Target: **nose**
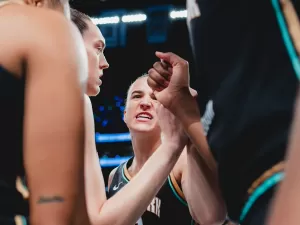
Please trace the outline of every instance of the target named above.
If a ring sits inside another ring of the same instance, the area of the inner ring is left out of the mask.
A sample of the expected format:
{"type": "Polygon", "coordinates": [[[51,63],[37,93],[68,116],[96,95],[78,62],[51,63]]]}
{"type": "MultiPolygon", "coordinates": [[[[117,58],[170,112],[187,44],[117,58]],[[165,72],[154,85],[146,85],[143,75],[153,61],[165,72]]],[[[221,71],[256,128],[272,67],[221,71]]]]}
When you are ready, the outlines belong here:
{"type": "Polygon", "coordinates": [[[109,65],[107,61],[105,56],[103,55],[104,56],[100,57],[99,64],[100,69],[103,70],[109,68],[109,65]]]}
{"type": "Polygon", "coordinates": [[[151,108],[151,102],[147,99],[143,99],[140,104],[141,109],[145,111],[151,108]]]}

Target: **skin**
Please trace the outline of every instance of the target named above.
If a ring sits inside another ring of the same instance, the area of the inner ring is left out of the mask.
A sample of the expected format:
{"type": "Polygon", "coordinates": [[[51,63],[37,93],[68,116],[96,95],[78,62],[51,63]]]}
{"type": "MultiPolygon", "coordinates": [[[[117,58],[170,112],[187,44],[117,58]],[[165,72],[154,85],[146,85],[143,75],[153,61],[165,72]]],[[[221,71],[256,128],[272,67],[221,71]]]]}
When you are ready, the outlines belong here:
{"type": "MultiPolygon", "coordinates": [[[[98,158],[98,154],[96,148],[94,134],[95,134],[92,107],[89,96],[95,96],[100,92],[101,78],[104,69],[108,68],[108,64],[103,53],[105,46],[105,40],[97,27],[88,20],[88,29],[83,33],[83,37],[89,63],[89,73],[88,84],[85,97],[85,153],[84,157],[85,163],[85,193],[87,206],[89,217],[93,225],[109,225],[113,224],[126,225],[133,225],[144,212],[162,185],[178,159],[183,148],[178,143],[182,141],[177,131],[178,129],[176,126],[166,127],[165,132],[167,137],[165,143],[162,143],[156,152],[147,162],[144,167],[131,183],[124,188],[112,198],[107,200],[105,190],[104,181],[98,158]],[[127,217],[119,217],[120,214],[125,214],[127,217]],[[168,136],[169,133],[175,134],[168,136]]],[[[167,118],[165,120],[166,123],[175,123],[167,118]]]]}
{"type": "Polygon", "coordinates": [[[210,150],[203,130],[198,106],[194,97],[195,93],[189,88],[189,66],[187,61],[172,53],[168,53],[156,52],[156,56],[161,60],[155,63],[149,71],[148,85],[151,87],[157,100],[174,114],[181,123],[184,129],[194,146],[188,150],[188,170],[190,175],[187,178],[187,183],[186,188],[189,189],[187,199],[193,199],[193,193],[197,196],[201,196],[202,200],[192,203],[193,214],[196,218],[196,221],[201,224],[209,224],[207,221],[211,223],[220,223],[224,221],[226,213],[226,208],[218,184],[217,165],[210,150]],[[196,181],[200,186],[195,187],[196,181]]]}
{"type": "Polygon", "coordinates": [[[105,40],[100,30],[91,21],[87,21],[88,29],[84,32],[83,37],[85,47],[87,52],[88,60],[88,64],[89,70],[87,88],[86,94],[89,96],[97,96],[100,92],[100,87],[102,83],[101,78],[103,75],[103,70],[104,70],[110,67],[106,59],[104,54],[105,44],[105,40]]]}
{"type": "MultiPolygon", "coordinates": [[[[130,87],[128,93],[126,107],[124,114],[124,120],[130,131],[132,139],[132,143],[134,154],[134,158],[132,164],[128,169],[129,174],[132,178],[140,171],[149,158],[156,150],[161,143],[161,131],[159,125],[159,121],[168,117],[175,117],[167,110],[164,114],[164,118],[161,118],[156,112],[160,104],[157,100],[147,81],[150,77],[141,77],[134,82],[130,87]]],[[[213,189],[209,186],[209,189],[206,187],[208,191],[202,190],[207,184],[202,175],[202,169],[205,169],[194,145],[188,145],[183,151],[178,161],[173,168],[171,172],[178,184],[182,187],[182,191],[188,204],[190,212],[194,219],[200,224],[222,224],[225,218],[225,213],[223,212],[218,214],[210,210],[214,206],[209,206],[211,208],[207,208],[200,203],[205,199],[204,194],[211,194],[213,189]]],[[[111,173],[109,179],[109,186],[116,171],[115,168],[111,173]]],[[[222,209],[218,201],[218,203],[216,211],[222,209]]],[[[218,200],[213,199],[213,202],[218,200]]]]}
{"type": "Polygon", "coordinates": [[[1,9],[0,29],[7,31],[0,34],[0,64],[14,75],[17,80],[23,76],[22,72],[26,64],[26,79],[23,145],[23,157],[28,187],[31,192],[29,197],[30,211],[30,224],[56,224],[60,225],[75,224],[89,224],[85,202],[83,179],[84,133],[83,90],[84,84],[87,74],[87,60],[84,54],[84,47],[79,32],[66,18],[69,5],[67,1],[58,2],[55,6],[48,1],[30,0],[14,1],[1,9]],[[55,45],[50,44],[55,38],[55,45]]]}
{"type": "MultiPolygon", "coordinates": [[[[143,77],[136,80],[130,87],[128,91],[126,106],[124,113],[124,120],[130,132],[134,154],[135,156],[132,165],[127,169],[132,177],[139,172],[145,163],[161,144],[161,130],[158,123],[159,119],[156,111],[159,104],[154,95],[152,89],[148,86],[147,81],[147,77],[143,77]],[[141,113],[141,117],[137,116],[141,113]]],[[[110,176],[110,180],[112,179],[114,171],[110,176]]]]}

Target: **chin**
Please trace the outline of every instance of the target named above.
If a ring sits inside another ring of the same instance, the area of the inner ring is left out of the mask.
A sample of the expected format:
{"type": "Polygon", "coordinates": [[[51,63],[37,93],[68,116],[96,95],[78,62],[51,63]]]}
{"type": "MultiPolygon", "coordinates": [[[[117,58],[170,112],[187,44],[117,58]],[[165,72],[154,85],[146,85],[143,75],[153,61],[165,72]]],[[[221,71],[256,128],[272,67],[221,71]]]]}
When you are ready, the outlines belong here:
{"type": "Polygon", "coordinates": [[[134,131],[136,132],[143,133],[145,133],[156,132],[157,130],[155,126],[150,126],[147,124],[139,124],[135,126],[130,129],[134,131]]]}
{"type": "Polygon", "coordinates": [[[87,92],[88,96],[97,96],[100,92],[100,87],[98,86],[92,88],[88,88],[87,92]]]}

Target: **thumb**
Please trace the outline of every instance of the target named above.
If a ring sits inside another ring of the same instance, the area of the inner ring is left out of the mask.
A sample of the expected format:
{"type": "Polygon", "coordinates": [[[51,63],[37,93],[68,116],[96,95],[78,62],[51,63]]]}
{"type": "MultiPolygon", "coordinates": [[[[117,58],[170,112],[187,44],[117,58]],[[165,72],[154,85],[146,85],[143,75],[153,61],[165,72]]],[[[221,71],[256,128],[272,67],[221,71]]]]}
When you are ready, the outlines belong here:
{"type": "Polygon", "coordinates": [[[164,92],[166,91],[162,90],[160,91],[155,90],[153,90],[153,93],[156,99],[161,106],[166,107],[166,104],[165,106],[167,99],[166,101],[166,96],[164,92]]]}
{"type": "Polygon", "coordinates": [[[160,93],[160,91],[154,90],[153,89],[153,93],[156,99],[159,101],[160,93]]]}

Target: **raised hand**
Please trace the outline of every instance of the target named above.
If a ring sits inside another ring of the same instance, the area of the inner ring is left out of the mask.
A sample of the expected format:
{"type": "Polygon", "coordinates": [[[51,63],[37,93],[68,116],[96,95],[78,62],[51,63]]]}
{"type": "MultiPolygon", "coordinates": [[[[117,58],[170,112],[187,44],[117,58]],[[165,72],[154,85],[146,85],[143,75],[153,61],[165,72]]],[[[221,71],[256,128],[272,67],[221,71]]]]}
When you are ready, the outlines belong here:
{"type": "Polygon", "coordinates": [[[170,144],[174,144],[183,148],[187,144],[188,140],[188,138],[181,125],[180,121],[166,108],[161,104],[159,104],[156,109],[159,124],[161,129],[162,135],[162,142],[164,143],[168,142],[170,144]]]}
{"type": "Polygon", "coordinates": [[[148,80],[148,84],[153,90],[157,100],[167,108],[175,115],[180,117],[188,115],[199,118],[199,113],[197,104],[194,98],[197,94],[197,92],[189,87],[189,66],[187,61],[178,56],[173,53],[166,53],[156,52],[156,56],[162,61],[156,62],[153,66],[148,72],[149,76],[148,80]]]}

